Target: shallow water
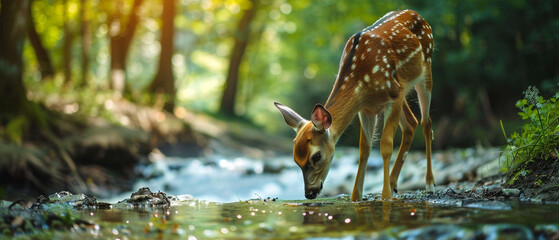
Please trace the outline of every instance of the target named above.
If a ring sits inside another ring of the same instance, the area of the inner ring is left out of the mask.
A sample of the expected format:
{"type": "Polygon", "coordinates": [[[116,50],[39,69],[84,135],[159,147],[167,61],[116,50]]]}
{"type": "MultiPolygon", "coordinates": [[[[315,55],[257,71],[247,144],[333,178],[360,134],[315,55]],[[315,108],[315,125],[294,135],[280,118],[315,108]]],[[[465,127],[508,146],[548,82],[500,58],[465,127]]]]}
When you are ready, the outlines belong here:
{"type": "Polygon", "coordinates": [[[98,230],[79,233],[65,233],[60,236],[75,237],[81,236],[126,239],[176,238],[187,239],[225,238],[239,239],[334,238],[354,239],[358,237],[420,239],[430,238],[487,239],[546,239],[559,236],[559,205],[547,205],[519,202],[499,202],[498,206],[490,202],[483,202],[467,207],[459,207],[430,202],[406,202],[402,200],[395,200],[390,202],[368,201],[353,203],[343,197],[338,199],[331,198],[308,201],[288,201],[268,199],[261,199],[230,203],[215,203],[197,200],[184,201],[167,209],[135,209],[85,210],[76,212],[79,218],[100,223],[98,230]]]}

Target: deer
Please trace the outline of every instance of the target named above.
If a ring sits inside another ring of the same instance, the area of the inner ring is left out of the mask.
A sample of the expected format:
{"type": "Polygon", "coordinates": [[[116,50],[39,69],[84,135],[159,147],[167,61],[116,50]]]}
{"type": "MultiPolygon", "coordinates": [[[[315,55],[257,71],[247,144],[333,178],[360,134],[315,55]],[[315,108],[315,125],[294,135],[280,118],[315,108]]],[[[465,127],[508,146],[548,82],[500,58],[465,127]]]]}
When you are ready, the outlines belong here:
{"type": "Polygon", "coordinates": [[[431,143],[433,139],[432,122],[429,114],[432,88],[431,58],[434,48],[432,29],[425,19],[413,10],[390,11],[372,25],[352,35],[346,44],[340,61],[338,73],[333,87],[325,104],[315,104],[309,121],[287,106],[274,102],[288,126],[297,131],[294,139],[293,156],[295,162],[302,170],[305,188],[305,198],[314,199],[320,194],[331,164],[337,141],[357,114],[360,125],[359,155],[358,168],[351,197],[351,201],[361,201],[367,163],[377,131],[382,129],[379,143],[383,166],[383,177],[382,200],[392,200],[392,192],[397,193],[398,178],[419,122],[407,103],[406,97],[413,88],[417,94],[421,116],[421,123],[425,140],[425,151],[427,166],[425,187],[427,192],[435,192],[435,180],[432,172],[431,157],[431,143]],[[398,125],[402,133],[401,143],[391,173],[389,167],[393,149],[393,141],[398,125]],[[385,125],[381,128],[376,126],[381,120],[385,125]]]}

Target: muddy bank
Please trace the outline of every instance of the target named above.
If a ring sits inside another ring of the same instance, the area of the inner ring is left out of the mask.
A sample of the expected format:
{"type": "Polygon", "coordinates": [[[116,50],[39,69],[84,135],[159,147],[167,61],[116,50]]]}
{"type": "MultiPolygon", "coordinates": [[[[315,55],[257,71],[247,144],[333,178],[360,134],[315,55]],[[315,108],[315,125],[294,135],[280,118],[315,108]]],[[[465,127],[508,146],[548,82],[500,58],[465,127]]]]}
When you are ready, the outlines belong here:
{"type": "Polygon", "coordinates": [[[113,114],[113,122],[99,117],[94,118],[77,114],[71,115],[62,113],[66,105],[55,105],[42,109],[48,121],[47,129],[35,128],[24,134],[22,144],[0,139],[0,199],[15,200],[65,190],[103,197],[130,190],[137,176],[134,169],[137,164],[146,160],[147,155],[155,148],[171,145],[180,145],[182,150],[181,154],[189,156],[199,156],[207,145],[205,136],[192,130],[188,124],[170,114],[151,108],[138,106],[123,100],[119,101],[111,100],[110,109],[113,114]]]}
{"type": "Polygon", "coordinates": [[[528,161],[523,170],[517,170],[521,172],[515,181],[511,181],[512,177],[507,178],[507,181],[503,184],[507,187],[521,189],[524,196],[526,198],[532,199],[534,201],[540,201],[547,202],[545,201],[559,202],[559,159],[556,155],[547,159],[537,159],[530,161],[528,161]]]}

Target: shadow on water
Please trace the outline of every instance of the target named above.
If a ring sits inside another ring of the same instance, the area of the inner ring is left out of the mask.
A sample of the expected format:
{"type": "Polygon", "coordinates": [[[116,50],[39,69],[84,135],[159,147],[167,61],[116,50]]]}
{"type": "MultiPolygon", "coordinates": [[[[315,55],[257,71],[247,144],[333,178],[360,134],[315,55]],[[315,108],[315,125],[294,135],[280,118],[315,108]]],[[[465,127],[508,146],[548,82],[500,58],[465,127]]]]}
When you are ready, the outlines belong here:
{"type": "Polygon", "coordinates": [[[353,203],[343,199],[328,198],[315,201],[286,201],[271,199],[262,199],[231,203],[217,203],[195,200],[183,201],[169,208],[157,209],[118,209],[86,211],[78,212],[81,218],[101,223],[99,231],[94,233],[97,236],[123,238],[182,238],[191,239],[224,238],[280,239],[291,238],[352,238],[361,237],[370,238],[425,239],[435,238],[450,239],[454,238],[463,239],[549,239],[559,237],[559,205],[546,205],[512,201],[495,204],[490,201],[461,207],[429,202],[408,202],[396,200],[390,202],[368,201],[353,203]]]}

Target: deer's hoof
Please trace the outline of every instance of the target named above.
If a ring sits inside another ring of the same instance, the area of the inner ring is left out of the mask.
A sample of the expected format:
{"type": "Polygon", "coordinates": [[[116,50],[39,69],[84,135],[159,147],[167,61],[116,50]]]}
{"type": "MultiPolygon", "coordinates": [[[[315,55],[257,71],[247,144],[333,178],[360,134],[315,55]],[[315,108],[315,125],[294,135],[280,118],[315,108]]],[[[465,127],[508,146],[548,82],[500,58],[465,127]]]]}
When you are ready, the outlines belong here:
{"type": "Polygon", "coordinates": [[[426,192],[431,193],[435,193],[435,186],[432,182],[431,184],[426,184],[426,192]]]}

